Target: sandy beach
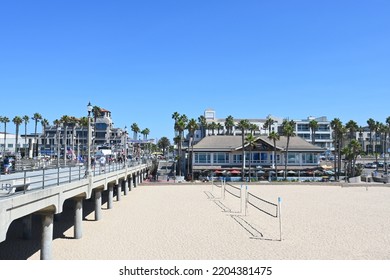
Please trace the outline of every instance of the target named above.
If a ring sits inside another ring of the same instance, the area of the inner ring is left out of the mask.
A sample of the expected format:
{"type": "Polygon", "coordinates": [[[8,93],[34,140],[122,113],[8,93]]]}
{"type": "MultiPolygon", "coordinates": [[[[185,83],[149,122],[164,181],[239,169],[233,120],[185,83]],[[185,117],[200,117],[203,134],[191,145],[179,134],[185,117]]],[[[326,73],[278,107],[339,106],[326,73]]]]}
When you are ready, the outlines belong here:
{"type": "MultiPolygon", "coordinates": [[[[72,213],[71,205],[65,206],[65,213],[60,216],[62,226],[54,225],[53,258],[57,260],[256,260],[260,259],[277,260],[390,260],[390,188],[382,186],[366,188],[313,185],[249,185],[249,192],[268,201],[276,203],[281,197],[282,229],[282,241],[279,241],[280,234],[279,219],[268,215],[249,205],[247,216],[234,215],[241,210],[239,199],[227,194],[224,200],[210,198],[220,198],[220,188],[212,188],[210,184],[192,184],[160,185],[144,184],[114,203],[114,208],[108,211],[103,204],[103,219],[97,222],[93,221],[92,202],[86,201],[84,206],[86,214],[83,224],[83,239],[73,240],[72,213]],[[252,237],[263,237],[256,240],[252,237]]],[[[39,245],[39,231],[31,241],[25,241],[18,237],[10,238],[0,244],[0,259],[21,259],[38,260],[40,256],[39,245]]],[[[17,230],[19,225],[14,225],[11,230],[17,230]]],[[[35,221],[38,228],[40,221],[35,221]]]]}

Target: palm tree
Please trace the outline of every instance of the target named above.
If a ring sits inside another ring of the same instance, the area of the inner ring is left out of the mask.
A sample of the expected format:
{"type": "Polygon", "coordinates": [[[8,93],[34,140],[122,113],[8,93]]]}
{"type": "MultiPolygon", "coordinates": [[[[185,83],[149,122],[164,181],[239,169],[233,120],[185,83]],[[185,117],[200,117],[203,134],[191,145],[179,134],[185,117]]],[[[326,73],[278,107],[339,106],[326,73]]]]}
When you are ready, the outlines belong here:
{"type": "Polygon", "coordinates": [[[0,122],[3,123],[4,123],[4,142],[3,153],[3,157],[5,157],[6,146],[7,130],[7,123],[11,122],[9,121],[11,120],[7,117],[0,117],[0,122]]]}
{"type": "Polygon", "coordinates": [[[277,166],[276,151],[277,149],[276,145],[276,141],[278,141],[280,140],[280,136],[277,132],[273,131],[270,133],[269,134],[268,139],[272,140],[273,142],[274,151],[273,152],[273,158],[274,166],[276,174],[277,174],[277,166]]]}
{"type": "Polygon", "coordinates": [[[348,132],[349,137],[349,141],[353,141],[351,140],[356,139],[356,134],[359,128],[358,124],[355,121],[351,120],[345,125],[345,126],[348,132]]]}
{"type": "Polygon", "coordinates": [[[137,123],[133,123],[131,126],[131,131],[133,131],[133,139],[136,140],[137,140],[138,136],[138,134],[140,131],[140,129],[137,123]]]}
{"type": "Polygon", "coordinates": [[[331,127],[333,131],[334,147],[335,154],[334,155],[334,164],[335,174],[336,180],[339,180],[339,175],[341,171],[341,153],[343,140],[343,136],[344,128],[340,119],[336,118],[331,121],[331,127]]]}
{"type": "MultiPolygon", "coordinates": [[[[143,135],[143,139],[146,141],[147,141],[148,137],[149,133],[150,135],[150,130],[147,128],[146,128],[142,130],[141,133],[143,135]]],[[[146,142],[147,149],[149,152],[150,150],[150,146],[148,142],[146,142]]]]}
{"type": "MultiPolygon", "coordinates": [[[[60,129],[62,122],[59,120],[57,119],[53,121],[53,123],[56,127],[57,132],[56,132],[57,152],[57,168],[59,168],[60,164],[59,165],[60,155],[60,129]]],[[[88,120],[87,121],[88,123],[88,120]]]]}
{"type": "Polygon", "coordinates": [[[71,117],[67,115],[63,115],[60,120],[60,121],[63,125],[64,129],[64,161],[66,165],[67,153],[67,142],[68,134],[67,130],[69,125],[71,122],[71,117]]]}
{"type": "Polygon", "coordinates": [[[237,129],[241,130],[242,144],[242,166],[241,170],[242,180],[243,182],[245,179],[245,147],[244,149],[245,141],[245,133],[248,128],[249,130],[250,124],[249,120],[245,119],[243,120],[241,120],[237,125],[237,129]]]}
{"type": "Polygon", "coordinates": [[[49,124],[49,121],[47,119],[43,119],[42,118],[41,123],[43,129],[43,133],[42,133],[44,136],[44,147],[46,146],[47,136],[46,132],[46,128],[49,124]]]}
{"type": "Polygon", "coordinates": [[[388,154],[387,137],[388,136],[390,135],[390,116],[386,118],[387,131],[387,135],[385,137],[385,155],[384,159],[385,173],[388,174],[387,158],[386,155],[388,154]]]}
{"type": "Polygon", "coordinates": [[[223,125],[221,123],[217,123],[217,135],[220,135],[220,131],[223,129],[223,125]]]}
{"type": "Polygon", "coordinates": [[[370,132],[370,139],[371,153],[373,153],[374,152],[373,139],[372,135],[375,130],[376,124],[375,120],[371,118],[367,120],[367,122],[370,132]]]}
{"type": "MultiPolygon", "coordinates": [[[[187,128],[189,132],[190,140],[189,147],[192,147],[191,158],[191,164],[190,166],[190,157],[188,156],[188,172],[190,167],[191,166],[191,179],[192,181],[193,179],[193,166],[192,162],[193,156],[193,143],[195,131],[198,129],[198,124],[194,118],[190,119],[187,125],[187,128]]],[[[189,171],[188,173],[187,171],[187,176],[189,175],[189,171]]]]}
{"type": "MultiPolygon", "coordinates": [[[[355,177],[356,171],[356,162],[357,158],[362,152],[362,148],[359,142],[355,139],[353,139],[346,147],[342,149],[342,153],[346,156],[345,157],[349,164],[348,164],[350,172],[348,172],[348,173],[352,175],[351,177],[355,177]]],[[[348,171],[346,169],[345,171],[346,173],[348,171]]]]}
{"type": "Polygon", "coordinates": [[[249,182],[251,182],[251,175],[252,169],[251,171],[252,154],[252,148],[255,147],[256,147],[256,137],[253,136],[253,134],[248,134],[245,139],[245,141],[249,148],[249,182]]]}
{"type": "Polygon", "coordinates": [[[141,132],[142,136],[143,134],[144,140],[147,140],[149,133],[150,135],[150,130],[147,128],[146,128],[142,130],[141,132]]]}
{"type": "Polygon", "coordinates": [[[22,119],[23,119],[25,126],[25,146],[24,144],[25,157],[28,156],[27,141],[27,125],[29,121],[30,117],[29,119],[29,116],[25,115],[22,119]]]}
{"type": "Polygon", "coordinates": [[[201,131],[201,138],[204,138],[206,135],[207,121],[205,117],[205,116],[202,115],[198,117],[198,120],[201,131]]]}
{"type": "Polygon", "coordinates": [[[35,113],[32,118],[35,122],[34,138],[35,148],[34,150],[33,148],[33,156],[38,156],[38,148],[39,146],[37,142],[37,126],[39,121],[42,120],[42,115],[38,113],[35,113]]]}
{"type": "Polygon", "coordinates": [[[269,116],[268,116],[263,126],[263,130],[264,129],[268,130],[268,134],[270,134],[272,125],[276,122],[269,116]]]}
{"type": "Polygon", "coordinates": [[[230,115],[225,119],[225,126],[227,131],[226,134],[228,135],[232,135],[233,133],[234,122],[234,118],[230,115]]]}
{"type": "Polygon", "coordinates": [[[259,126],[253,123],[251,123],[249,129],[250,130],[252,135],[255,135],[257,130],[258,132],[259,130],[259,126]]]}
{"type": "Polygon", "coordinates": [[[319,126],[318,121],[313,119],[309,123],[309,127],[311,130],[312,144],[315,145],[315,142],[316,138],[315,140],[316,131],[318,130],[319,126]]]}
{"type": "Polygon", "coordinates": [[[214,122],[211,123],[207,125],[209,126],[207,128],[212,131],[212,134],[210,135],[215,135],[215,131],[217,128],[217,124],[214,122]]]}
{"type": "Polygon", "coordinates": [[[16,127],[16,131],[15,146],[15,153],[18,154],[18,146],[19,130],[20,126],[23,122],[23,119],[19,116],[15,116],[12,120],[16,127]]]}
{"type": "Polygon", "coordinates": [[[160,138],[160,139],[157,144],[158,147],[163,150],[163,153],[165,157],[167,156],[166,151],[166,150],[171,144],[168,138],[167,137],[164,137],[160,138]]]}
{"type": "Polygon", "coordinates": [[[93,128],[92,145],[92,151],[95,151],[97,135],[97,119],[101,117],[103,111],[101,107],[97,106],[93,106],[92,110],[93,120],[94,120],[93,124],[94,130],[93,128]]]}
{"type": "Polygon", "coordinates": [[[295,137],[295,122],[293,121],[284,120],[282,127],[283,134],[286,138],[287,136],[287,142],[285,152],[285,162],[284,179],[287,180],[287,170],[288,158],[288,154],[290,139],[291,137],[295,137]]]}
{"type": "Polygon", "coordinates": [[[179,176],[182,176],[182,143],[184,136],[183,138],[183,133],[187,126],[188,119],[186,115],[184,113],[182,116],[181,114],[179,118],[175,123],[175,131],[179,132],[178,133],[179,140],[178,145],[178,154],[179,176]]]}

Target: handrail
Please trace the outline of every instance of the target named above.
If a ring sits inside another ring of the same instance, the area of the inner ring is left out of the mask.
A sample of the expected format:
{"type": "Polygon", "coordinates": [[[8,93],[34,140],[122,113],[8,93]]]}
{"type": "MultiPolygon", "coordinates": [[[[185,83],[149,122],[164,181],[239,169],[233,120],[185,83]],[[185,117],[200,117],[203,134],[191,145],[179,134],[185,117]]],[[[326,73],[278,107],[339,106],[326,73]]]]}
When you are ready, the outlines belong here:
{"type": "MultiPolygon", "coordinates": [[[[38,189],[43,189],[54,186],[57,186],[77,181],[85,180],[86,167],[82,165],[80,166],[69,166],[61,168],[44,168],[39,170],[18,172],[1,176],[0,181],[0,199],[6,197],[17,194],[24,193],[29,190],[38,189]],[[13,184],[17,180],[24,183],[19,185],[17,191],[9,191],[13,184]]],[[[97,176],[103,174],[107,174],[133,167],[136,167],[144,163],[137,161],[139,162],[128,161],[127,165],[123,163],[116,163],[106,164],[104,172],[100,168],[96,167],[91,173],[92,176],[97,176]]]]}

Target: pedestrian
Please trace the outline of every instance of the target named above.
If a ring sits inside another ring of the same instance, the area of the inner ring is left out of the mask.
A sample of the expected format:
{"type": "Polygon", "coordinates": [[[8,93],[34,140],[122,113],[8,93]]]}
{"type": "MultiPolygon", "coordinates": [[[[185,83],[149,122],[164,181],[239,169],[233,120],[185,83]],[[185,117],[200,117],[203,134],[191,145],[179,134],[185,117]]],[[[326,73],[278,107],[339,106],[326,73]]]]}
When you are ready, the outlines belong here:
{"type": "Polygon", "coordinates": [[[104,172],[105,172],[106,159],[105,156],[102,156],[100,160],[101,171],[104,172]]]}

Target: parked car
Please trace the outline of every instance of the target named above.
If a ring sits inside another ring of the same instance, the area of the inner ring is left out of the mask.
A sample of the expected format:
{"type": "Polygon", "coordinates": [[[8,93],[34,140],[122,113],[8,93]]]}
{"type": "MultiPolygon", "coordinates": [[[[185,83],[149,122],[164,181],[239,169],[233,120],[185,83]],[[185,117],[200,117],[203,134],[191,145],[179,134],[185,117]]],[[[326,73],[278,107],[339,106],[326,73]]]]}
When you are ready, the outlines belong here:
{"type": "Polygon", "coordinates": [[[364,166],[364,168],[368,168],[373,169],[377,168],[377,165],[374,163],[366,163],[364,166]]]}

